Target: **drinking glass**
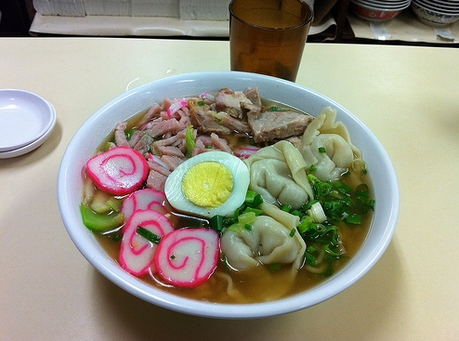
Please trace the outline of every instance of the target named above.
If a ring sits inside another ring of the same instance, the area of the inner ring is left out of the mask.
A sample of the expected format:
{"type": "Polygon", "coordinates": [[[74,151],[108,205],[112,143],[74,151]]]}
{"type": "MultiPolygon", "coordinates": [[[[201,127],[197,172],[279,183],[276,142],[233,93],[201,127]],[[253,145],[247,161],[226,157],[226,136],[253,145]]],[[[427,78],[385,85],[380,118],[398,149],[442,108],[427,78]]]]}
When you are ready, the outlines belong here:
{"type": "Polygon", "coordinates": [[[252,72],[264,74],[295,81],[303,53],[313,16],[313,12],[307,3],[301,0],[232,0],[229,6],[230,16],[230,36],[231,70],[252,72]]]}

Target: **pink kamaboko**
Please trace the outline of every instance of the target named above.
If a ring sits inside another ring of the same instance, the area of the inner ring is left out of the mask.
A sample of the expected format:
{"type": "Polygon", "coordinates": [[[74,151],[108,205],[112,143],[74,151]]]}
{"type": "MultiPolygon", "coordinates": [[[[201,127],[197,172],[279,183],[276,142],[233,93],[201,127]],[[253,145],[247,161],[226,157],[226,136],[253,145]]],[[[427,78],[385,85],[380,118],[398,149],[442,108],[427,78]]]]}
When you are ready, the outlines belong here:
{"type": "Polygon", "coordinates": [[[157,249],[154,262],[159,276],[169,283],[179,287],[195,287],[200,285],[207,281],[216,269],[219,257],[220,243],[219,236],[214,230],[205,228],[183,228],[174,231],[163,237],[157,249]]]}
{"type": "Polygon", "coordinates": [[[139,234],[137,229],[142,228],[148,231],[155,236],[158,237],[158,241],[166,235],[175,230],[168,218],[161,213],[151,210],[136,210],[125,226],[121,243],[119,260],[122,267],[133,275],[140,276],[144,275],[150,272],[156,272],[154,261],[155,254],[158,246],[156,243],[150,241],[139,234]]]}
{"type": "Polygon", "coordinates": [[[142,187],[148,175],[149,170],[147,162],[143,156],[137,151],[129,147],[115,147],[105,152],[98,154],[90,159],[86,164],[87,175],[99,189],[113,195],[126,195],[142,187]]]}
{"type": "Polygon", "coordinates": [[[157,211],[164,214],[168,213],[170,211],[165,207],[166,203],[166,197],[164,192],[161,192],[151,188],[144,188],[136,191],[132,193],[124,200],[121,211],[124,215],[125,219],[125,223],[133,215],[135,211],[140,210],[148,210],[146,209],[157,211]]]}

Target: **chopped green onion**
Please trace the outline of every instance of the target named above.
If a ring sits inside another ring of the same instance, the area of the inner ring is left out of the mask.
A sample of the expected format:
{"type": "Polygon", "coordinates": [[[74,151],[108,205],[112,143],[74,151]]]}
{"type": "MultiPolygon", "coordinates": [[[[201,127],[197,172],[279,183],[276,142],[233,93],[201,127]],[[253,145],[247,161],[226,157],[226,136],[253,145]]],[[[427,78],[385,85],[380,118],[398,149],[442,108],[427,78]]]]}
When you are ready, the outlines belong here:
{"type": "Polygon", "coordinates": [[[326,151],[325,147],[319,147],[318,149],[320,153],[326,153],[326,151]]]}
{"type": "Polygon", "coordinates": [[[271,112],[279,112],[284,111],[283,109],[277,106],[274,106],[274,105],[270,107],[269,110],[271,112]]]}
{"type": "Polygon", "coordinates": [[[248,206],[255,208],[259,206],[262,202],[263,204],[263,200],[262,196],[254,191],[250,190],[248,190],[246,194],[245,202],[244,203],[248,206]]]}
{"type": "MultiPolygon", "coordinates": [[[[308,246],[304,255],[306,264],[312,267],[324,267],[321,275],[327,277],[333,274],[334,270],[334,262],[339,259],[345,257],[345,250],[341,241],[340,231],[338,229],[337,224],[343,223],[353,227],[362,223],[364,215],[370,210],[374,210],[375,200],[370,197],[370,191],[367,184],[358,185],[356,188],[352,188],[344,182],[338,181],[333,182],[329,181],[322,181],[312,174],[308,172],[307,176],[314,193],[314,199],[303,205],[300,209],[294,210],[290,205],[282,205],[281,209],[291,214],[299,214],[300,221],[297,227],[298,231],[308,246]]],[[[360,160],[352,165],[355,171],[363,169],[364,162],[360,160]]],[[[348,170],[346,173],[350,174],[348,170]]]]}
{"type": "Polygon", "coordinates": [[[147,240],[155,244],[159,244],[161,237],[150,231],[141,226],[138,226],[136,232],[141,236],[147,240]]]}
{"type": "Polygon", "coordinates": [[[261,215],[264,212],[260,209],[258,209],[250,207],[246,207],[244,211],[241,213],[247,213],[252,212],[257,216],[261,215]]]}
{"type": "Polygon", "coordinates": [[[114,242],[118,242],[122,240],[123,235],[121,234],[117,234],[113,236],[111,240],[114,242]]]}
{"type": "Polygon", "coordinates": [[[189,123],[186,127],[185,139],[186,143],[187,151],[187,157],[191,157],[192,155],[193,150],[196,144],[195,140],[194,129],[192,125],[190,124],[189,123]]]}
{"type": "Polygon", "coordinates": [[[210,225],[212,229],[219,233],[221,233],[223,230],[224,224],[223,226],[224,221],[224,217],[220,215],[215,215],[217,216],[213,216],[210,220],[210,225]]]}
{"type": "Polygon", "coordinates": [[[245,224],[242,224],[238,222],[236,222],[228,227],[228,230],[232,231],[236,233],[238,233],[242,232],[245,228],[245,224]]]}
{"type": "Polygon", "coordinates": [[[353,224],[358,225],[362,223],[362,216],[358,214],[351,214],[345,218],[345,221],[351,224],[353,224]]]}
{"type": "Polygon", "coordinates": [[[274,271],[280,270],[281,268],[281,264],[277,263],[273,264],[270,264],[269,266],[269,270],[274,271]]]}
{"type": "Polygon", "coordinates": [[[293,237],[294,236],[296,232],[296,228],[292,228],[289,234],[290,237],[293,237]]]}
{"type": "Polygon", "coordinates": [[[261,195],[251,190],[247,190],[246,197],[244,203],[238,208],[234,212],[232,217],[215,216],[210,219],[210,227],[220,234],[227,228],[237,233],[243,231],[244,229],[251,230],[253,222],[255,221],[257,216],[261,215],[263,212],[261,209],[257,208],[262,202],[263,204],[263,199],[261,195]]]}
{"type": "Polygon", "coordinates": [[[200,106],[204,106],[205,105],[205,101],[200,100],[200,101],[197,102],[197,105],[200,106]]]}
{"type": "Polygon", "coordinates": [[[339,192],[343,194],[346,194],[351,193],[352,190],[350,186],[344,184],[339,181],[337,181],[333,183],[333,187],[339,192]]]}
{"type": "Polygon", "coordinates": [[[109,141],[108,140],[105,144],[105,148],[104,149],[105,151],[109,150],[112,146],[112,143],[109,141]]]}
{"type": "Polygon", "coordinates": [[[305,253],[306,264],[310,266],[315,267],[317,264],[317,257],[314,255],[317,254],[317,256],[320,252],[318,249],[313,246],[308,246],[305,253]]]}
{"type": "Polygon", "coordinates": [[[308,215],[316,222],[323,223],[327,218],[324,211],[322,205],[319,203],[321,202],[315,202],[307,212],[308,215]]]}
{"type": "Polygon", "coordinates": [[[126,137],[128,141],[130,140],[135,133],[135,132],[140,131],[142,130],[136,129],[131,129],[126,132],[126,137]]]}
{"type": "Polygon", "coordinates": [[[246,212],[248,213],[244,213],[238,216],[238,222],[242,224],[250,224],[254,222],[255,222],[256,218],[256,214],[253,212],[246,212]]]}
{"type": "Polygon", "coordinates": [[[283,204],[281,208],[282,210],[286,212],[290,212],[292,210],[292,206],[288,204],[283,204]]]}

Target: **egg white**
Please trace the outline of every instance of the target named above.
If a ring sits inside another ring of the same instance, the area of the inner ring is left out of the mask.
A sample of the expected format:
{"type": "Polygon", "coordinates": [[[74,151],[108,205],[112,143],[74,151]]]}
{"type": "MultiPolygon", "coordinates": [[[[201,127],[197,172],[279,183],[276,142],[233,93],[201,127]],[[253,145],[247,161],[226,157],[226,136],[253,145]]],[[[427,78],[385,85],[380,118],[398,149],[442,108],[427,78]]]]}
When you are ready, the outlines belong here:
{"type": "Polygon", "coordinates": [[[216,215],[226,216],[231,214],[239,207],[243,204],[250,181],[250,176],[249,171],[244,162],[237,157],[227,152],[215,151],[210,151],[195,156],[187,160],[178,166],[168,177],[165,184],[165,195],[171,206],[182,212],[203,217],[210,218],[216,215]],[[182,189],[182,183],[185,173],[196,164],[209,161],[216,162],[221,164],[229,169],[233,178],[233,189],[230,196],[227,201],[220,206],[215,208],[204,208],[196,205],[189,201],[185,196],[182,189]]]}

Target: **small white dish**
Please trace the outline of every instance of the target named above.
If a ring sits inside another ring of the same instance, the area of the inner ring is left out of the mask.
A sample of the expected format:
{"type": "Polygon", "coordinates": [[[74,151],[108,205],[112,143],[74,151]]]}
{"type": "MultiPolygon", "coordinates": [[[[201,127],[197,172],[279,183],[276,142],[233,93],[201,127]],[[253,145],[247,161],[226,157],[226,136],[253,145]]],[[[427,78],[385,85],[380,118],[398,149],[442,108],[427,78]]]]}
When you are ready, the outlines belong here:
{"type": "MultiPolygon", "coordinates": [[[[37,138],[30,143],[18,148],[13,149],[4,151],[0,151],[0,159],[4,159],[17,157],[23,155],[32,151],[36,149],[40,146],[46,141],[53,131],[55,127],[57,121],[57,117],[56,112],[54,106],[50,103],[46,101],[51,109],[51,113],[50,115],[51,119],[48,124],[45,132],[37,138]]],[[[0,131],[2,131],[2,128],[0,128],[0,131]]]]}
{"type": "Polygon", "coordinates": [[[36,145],[35,141],[47,133],[55,123],[56,119],[56,113],[54,107],[47,101],[38,95],[28,91],[12,89],[2,89],[0,93],[0,153],[11,152],[17,152],[21,150],[30,148],[31,143],[36,145]]]}

